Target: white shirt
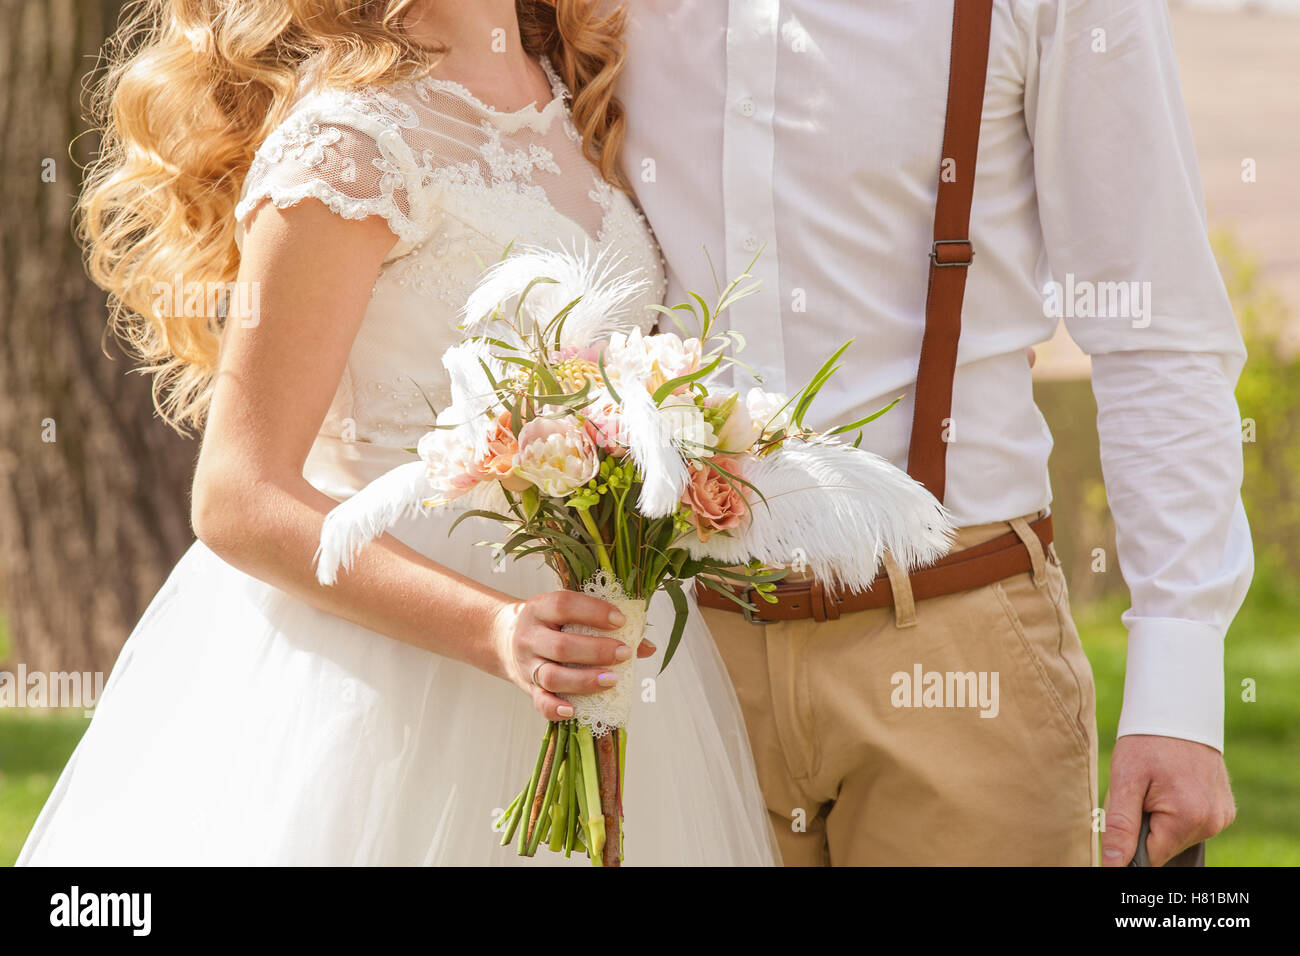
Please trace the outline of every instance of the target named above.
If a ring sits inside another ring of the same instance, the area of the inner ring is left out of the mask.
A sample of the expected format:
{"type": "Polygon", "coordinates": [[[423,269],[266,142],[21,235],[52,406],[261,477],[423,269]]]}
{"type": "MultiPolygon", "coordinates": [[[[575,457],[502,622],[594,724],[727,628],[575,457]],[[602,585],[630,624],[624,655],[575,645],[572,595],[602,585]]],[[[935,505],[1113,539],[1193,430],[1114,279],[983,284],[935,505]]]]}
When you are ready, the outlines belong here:
{"type": "MultiPolygon", "coordinates": [[[[962,525],[1003,520],[1048,507],[1050,433],[1035,404],[1024,348],[1050,338],[1061,312],[1075,341],[1091,355],[1104,476],[1118,532],[1119,562],[1130,591],[1128,671],[1119,734],[1160,734],[1223,747],[1223,638],[1252,577],[1251,543],[1240,495],[1242,464],[1240,418],[1232,391],[1246,354],[1209,246],[1197,165],[1182,99],[1166,6],[1156,0],[996,0],[971,223],[975,260],[968,277],[954,395],[946,503],[962,525]]],[[[846,339],[857,340],[814,408],[822,425],[854,420],[905,394],[904,403],[865,429],[864,445],[905,468],[924,311],[951,48],[952,3],[944,0],[632,0],[627,62],[618,92],[629,115],[623,165],[665,253],[670,304],[715,287],[705,247],[723,282],[753,264],[762,291],[737,305],[729,323],[747,339],[741,356],[774,391],[798,389],[846,339]]]]}

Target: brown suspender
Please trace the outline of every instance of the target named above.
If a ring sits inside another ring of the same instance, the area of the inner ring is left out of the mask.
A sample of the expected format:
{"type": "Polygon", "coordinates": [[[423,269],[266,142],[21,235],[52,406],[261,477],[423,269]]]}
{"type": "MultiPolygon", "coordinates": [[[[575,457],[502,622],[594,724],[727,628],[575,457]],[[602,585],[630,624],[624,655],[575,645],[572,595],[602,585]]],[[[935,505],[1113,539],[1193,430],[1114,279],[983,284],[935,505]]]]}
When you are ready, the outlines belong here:
{"type": "Polygon", "coordinates": [[[935,212],[924,332],[920,354],[907,472],[923,484],[942,502],[945,490],[946,433],[951,433],[952,394],[967,272],[974,256],[969,227],[990,38],[992,0],[954,0],[953,35],[941,168],[935,212]]]}
{"type": "MultiPolygon", "coordinates": [[[[990,38],[992,0],[954,0],[953,36],[941,171],[936,204],[924,333],[921,347],[908,466],[909,473],[942,501],[945,488],[946,429],[950,428],[952,395],[966,274],[974,255],[968,232],[990,38]]],[[[1027,541],[1014,531],[957,552],[908,575],[913,599],[917,601],[979,587],[1034,569],[1027,541]]],[[[833,620],[843,614],[893,605],[893,585],[885,573],[865,592],[833,593],[813,581],[777,582],[773,595],[775,603],[753,600],[754,609],[745,611],[746,619],[757,624],[796,619],[833,620]]],[[[737,603],[705,587],[695,587],[699,606],[737,612],[737,603]]],[[[1051,516],[1047,514],[1028,524],[1044,550],[1052,541],[1051,516]]],[[[748,600],[748,591],[736,595],[748,600]]]]}

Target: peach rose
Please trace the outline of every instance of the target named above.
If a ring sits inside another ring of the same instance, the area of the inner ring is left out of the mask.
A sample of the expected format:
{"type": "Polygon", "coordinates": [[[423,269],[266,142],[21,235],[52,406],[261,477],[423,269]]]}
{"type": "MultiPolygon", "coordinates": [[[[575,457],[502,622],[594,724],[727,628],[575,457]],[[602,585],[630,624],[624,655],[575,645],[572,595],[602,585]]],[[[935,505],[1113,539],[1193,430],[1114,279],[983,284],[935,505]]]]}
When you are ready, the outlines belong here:
{"type": "MultiPolygon", "coordinates": [[[[689,510],[691,520],[701,541],[707,541],[713,532],[737,528],[748,513],[747,503],[741,492],[739,482],[729,482],[713,468],[701,463],[693,463],[681,501],[689,510]]],[[[739,470],[735,460],[724,456],[714,456],[711,462],[733,477],[739,470]]]]}
{"type": "Polygon", "coordinates": [[[515,461],[519,448],[518,443],[510,428],[510,412],[502,412],[495,423],[490,427],[487,437],[488,451],[469,467],[469,473],[480,480],[498,480],[506,490],[520,491],[529,486],[528,481],[514,474],[515,461]]]}

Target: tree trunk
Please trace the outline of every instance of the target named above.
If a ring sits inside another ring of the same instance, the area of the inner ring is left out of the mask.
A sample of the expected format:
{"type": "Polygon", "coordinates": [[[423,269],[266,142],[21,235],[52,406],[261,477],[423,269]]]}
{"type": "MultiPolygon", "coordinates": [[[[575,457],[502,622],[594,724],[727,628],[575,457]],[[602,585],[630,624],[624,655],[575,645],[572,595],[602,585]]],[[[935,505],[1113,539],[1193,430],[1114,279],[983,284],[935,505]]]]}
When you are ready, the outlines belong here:
{"type": "Polygon", "coordinates": [[[0,610],[10,638],[9,665],[25,664],[29,671],[108,671],[136,619],[189,542],[188,489],[196,448],[154,417],[148,377],[129,373],[131,363],[106,336],[106,296],[88,281],[70,228],[83,167],[99,144],[83,123],[83,82],[106,35],[115,26],[121,3],[90,0],[0,0],[0,204],[5,222],[0,243],[0,610]]]}

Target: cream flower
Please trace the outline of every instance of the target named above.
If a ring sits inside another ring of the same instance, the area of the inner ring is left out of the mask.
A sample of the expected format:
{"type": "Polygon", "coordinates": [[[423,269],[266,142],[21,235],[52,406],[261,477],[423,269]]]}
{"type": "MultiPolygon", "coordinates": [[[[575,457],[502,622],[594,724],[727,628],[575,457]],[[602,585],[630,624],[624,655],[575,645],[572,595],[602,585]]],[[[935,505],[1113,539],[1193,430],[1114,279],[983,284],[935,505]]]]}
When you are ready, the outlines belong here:
{"type": "Polygon", "coordinates": [[[417,453],[427,466],[428,479],[436,498],[447,502],[463,495],[478,483],[483,474],[475,469],[477,456],[475,452],[473,436],[467,426],[449,429],[440,429],[428,432],[418,442],[417,453]]]}
{"type": "Polygon", "coordinates": [[[629,334],[617,333],[611,336],[604,350],[605,374],[617,389],[629,388],[639,386],[645,388],[651,373],[651,360],[644,343],[644,338],[639,328],[634,328],[629,334]]]}
{"type": "Polygon", "coordinates": [[[599,468],[599,459],[595,445],[583,427],[572,416],[556,420],[537,418],[524,425],[518,437],[519,449],[514,474],[536,485],[541,492],[550,497],[565,497],[595,477],[599,468]]]}
{"type": "Polygon", "coordinates": [[[763,423],[754,421],[746,404],[739,401],[739,397],[735,392],[729,395],[718,397],[711,396],[707,403],[722,410],[716,414],[726,412],[727,416],[721,427],[717,428],[717,447],[719,451],[728,454],[738,454],[748,450],[761,436],[763,423]]]}
{"type": "Polygon", "coordinates": [[[695,371],[700,367],[702,344],[698,338],[682,339],[674,333],[669,332],[647,336],[644,340],[646,350],[651,362],[650,375],[647,385],[652,393],[666,382],[695,371]]]}
{"type": "Polygon", "coordinates": [[[701,408],[696,404],[693,393],[668,395],[659,407],[661,425],[665,441],[675,445],[686,458],[707,458],[713,455],[717,440],[713,427],[706,419],[701,408]]]}
{"type": "Polygon", "coordinates": [[[786,395],[774,392],[767,392],[759,388],[751,388],[746,397],[746,405],[750,415],[762,438],[786,429],[792,422],[792,406],[788,405],[789,399],[786,395]]]}
{"type": "Polygon", "coordinates": [[[617,333],[610,338],[605,350],[606,373],[617,388],[629,387],[634,383],[639,384],[652,393],[667,381],[697,370],[700,366],[702,345],[698,338],[683,339],[671,332],[644,336],[638,328],[627,334],[617,333]]]}

